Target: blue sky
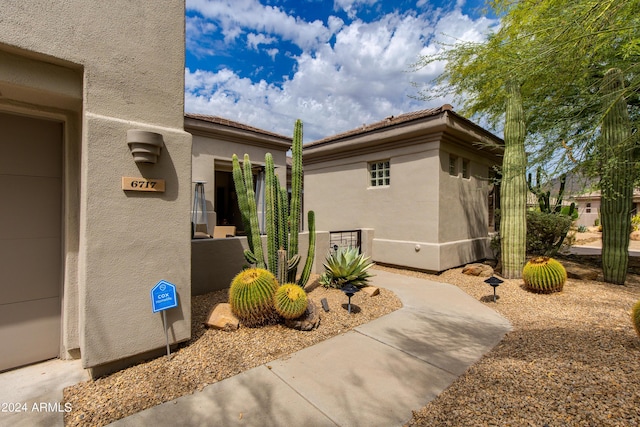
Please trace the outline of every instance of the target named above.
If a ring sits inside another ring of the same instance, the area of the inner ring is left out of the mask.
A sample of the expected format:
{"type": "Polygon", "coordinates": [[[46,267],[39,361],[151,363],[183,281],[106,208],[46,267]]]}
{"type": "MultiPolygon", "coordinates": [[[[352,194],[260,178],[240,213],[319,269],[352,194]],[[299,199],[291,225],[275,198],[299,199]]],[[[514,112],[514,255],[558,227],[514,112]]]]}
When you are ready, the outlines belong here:
{"type": "Polygon", "coordinates": [[[187,0],[186,29],[185,112],[216,115],[288,136],[292,134],[294,121],[299,117],[304,123],[304,141],[309,142],[398,114],[441,105],[452,100],[420,101],[410,98],[418,92],[411,83],[427,84],[442,71],[443,64],[434,64],[417,72],[411,72],[410,67],[421,55],[433,53],[456,40],[481,41],[498,21],[482,16],[483,0],[436,1],[430,0],[187,0]]]}

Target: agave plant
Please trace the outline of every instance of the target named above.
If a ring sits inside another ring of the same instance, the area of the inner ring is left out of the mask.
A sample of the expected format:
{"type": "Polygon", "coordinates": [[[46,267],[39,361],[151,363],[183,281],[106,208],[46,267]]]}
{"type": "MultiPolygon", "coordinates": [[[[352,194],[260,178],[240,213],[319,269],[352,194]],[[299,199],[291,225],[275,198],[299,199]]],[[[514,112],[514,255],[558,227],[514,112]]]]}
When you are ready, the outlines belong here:
{"type": "Polygon", "coordinates": [[[360,253],[359,248],[349,247],[342,247],[333,252],[329,253],[324,264],[325,271],[320,278],[320,282],[324,287],[341,288],[349,283],[359,287],[367,286],[368,278],[373,276],[367,270],[374,264],[370,261],[370,257],[366,257],[360,253]]]}

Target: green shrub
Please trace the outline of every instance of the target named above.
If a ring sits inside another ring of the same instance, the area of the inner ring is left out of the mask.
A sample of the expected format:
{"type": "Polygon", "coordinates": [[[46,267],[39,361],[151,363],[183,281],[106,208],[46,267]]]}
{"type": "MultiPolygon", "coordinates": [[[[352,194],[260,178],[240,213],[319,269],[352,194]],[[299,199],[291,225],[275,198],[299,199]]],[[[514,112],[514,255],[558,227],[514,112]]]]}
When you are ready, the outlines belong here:
{"type": "Polygon", "coordinates": [[[560,213],[561,215],[570,216],[572,221],[576,221],[578,219],[579,215],[576,208],[572,210],[571,206],[564,206],[560,209],[560,213]]]}
{"type": "Polygon", "coordinates": [[[273,304],[273,298],[278,285],[274,275],[267,270],[259,268],[250,268],[240,272],[232,281],[229,291],[229,301],[232,311],[245,326],[250,327],[254,327],[276,322],[278,317],[273,304]]]}
{"type": "Polygon", "coordinates": [[[584,233],[588,231],[588,229],[585,225],[582,225],[578,226],[578,227],[577,231],[581,233],[584,233]]]}
{"type": "Polygon", "coordinates": [[[637,214],[631,218],[631,225],[632,231],[636,231],[640,229],[640,214],[637,214]]]}
{"type": "Polygon", "coordinates": [[[553,256],[557,253],[567,234],[571,226],[572,220],[568,215],[543,213],[538,211],[527,211],[527,253],[533,255],[553,256]]]}
{"type": "Polygon", "coordinates": [[[562,291],[564,284],[567,279],[567,274],[565,269],[559,262],[552,258],[546,257],[535,257],[528,262],[523,269],[522,275],[526,288],[532,291],[542,293],[549,293],[562,291]]]}
{"type": "Polygon", "coordinates": [[[358,248],[347,247],[349,248],[340,247],[334,252],[329,253],[324,264],[325,271],[320,278],[320,282],[324,287],[341,288],[349,283],[359,287],[366,286],[368,278],[372,276],[367,270],[373,265],[369,258],[360,253],[358,248]]]}
{"type": "Polygon", "coordinates": [[[307,294],[301,286],[291,283],[287,283],[280,286],[276,291],[274,297],[274,306],[277,313],[285,319],[295,319],[304,314],[308,304],[307,294]]]}

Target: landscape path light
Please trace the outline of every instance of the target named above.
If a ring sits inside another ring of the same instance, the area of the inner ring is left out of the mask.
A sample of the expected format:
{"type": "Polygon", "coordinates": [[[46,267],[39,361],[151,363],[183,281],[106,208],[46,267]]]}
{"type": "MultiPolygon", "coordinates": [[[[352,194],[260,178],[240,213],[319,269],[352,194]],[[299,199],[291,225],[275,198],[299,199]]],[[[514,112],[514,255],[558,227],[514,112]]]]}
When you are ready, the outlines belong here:
{"type": "Polygon", "coordinates": [[[493,298],[494,304],[496,301],[496,288],[504,281],[494,276],[492,276],[485,280],[485,284],[486,283],[493,287],[494,294],[493,298]]]}
{"type": "Polygon", "coordinates": [[[351,298],[355,293],[360,291],[360,289],[356,286],[351,283],[349,283],[344,286],[340,289],[347,295],[348,299],[348,313],[351,314],[351,298]]]}

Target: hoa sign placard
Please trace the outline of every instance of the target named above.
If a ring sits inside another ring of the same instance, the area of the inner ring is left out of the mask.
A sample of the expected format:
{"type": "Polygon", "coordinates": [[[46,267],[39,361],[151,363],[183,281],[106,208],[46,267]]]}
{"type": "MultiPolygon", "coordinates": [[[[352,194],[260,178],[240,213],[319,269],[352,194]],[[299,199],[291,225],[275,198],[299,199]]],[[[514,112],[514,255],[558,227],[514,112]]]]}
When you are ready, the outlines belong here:
{"type": "Polygon", "coordinates": [[[154,313],[172,308],[177,307],[178,303],[177,299],[176,286],[164,280],[160,280],[151,290],[152,309],[154,313]]]}

